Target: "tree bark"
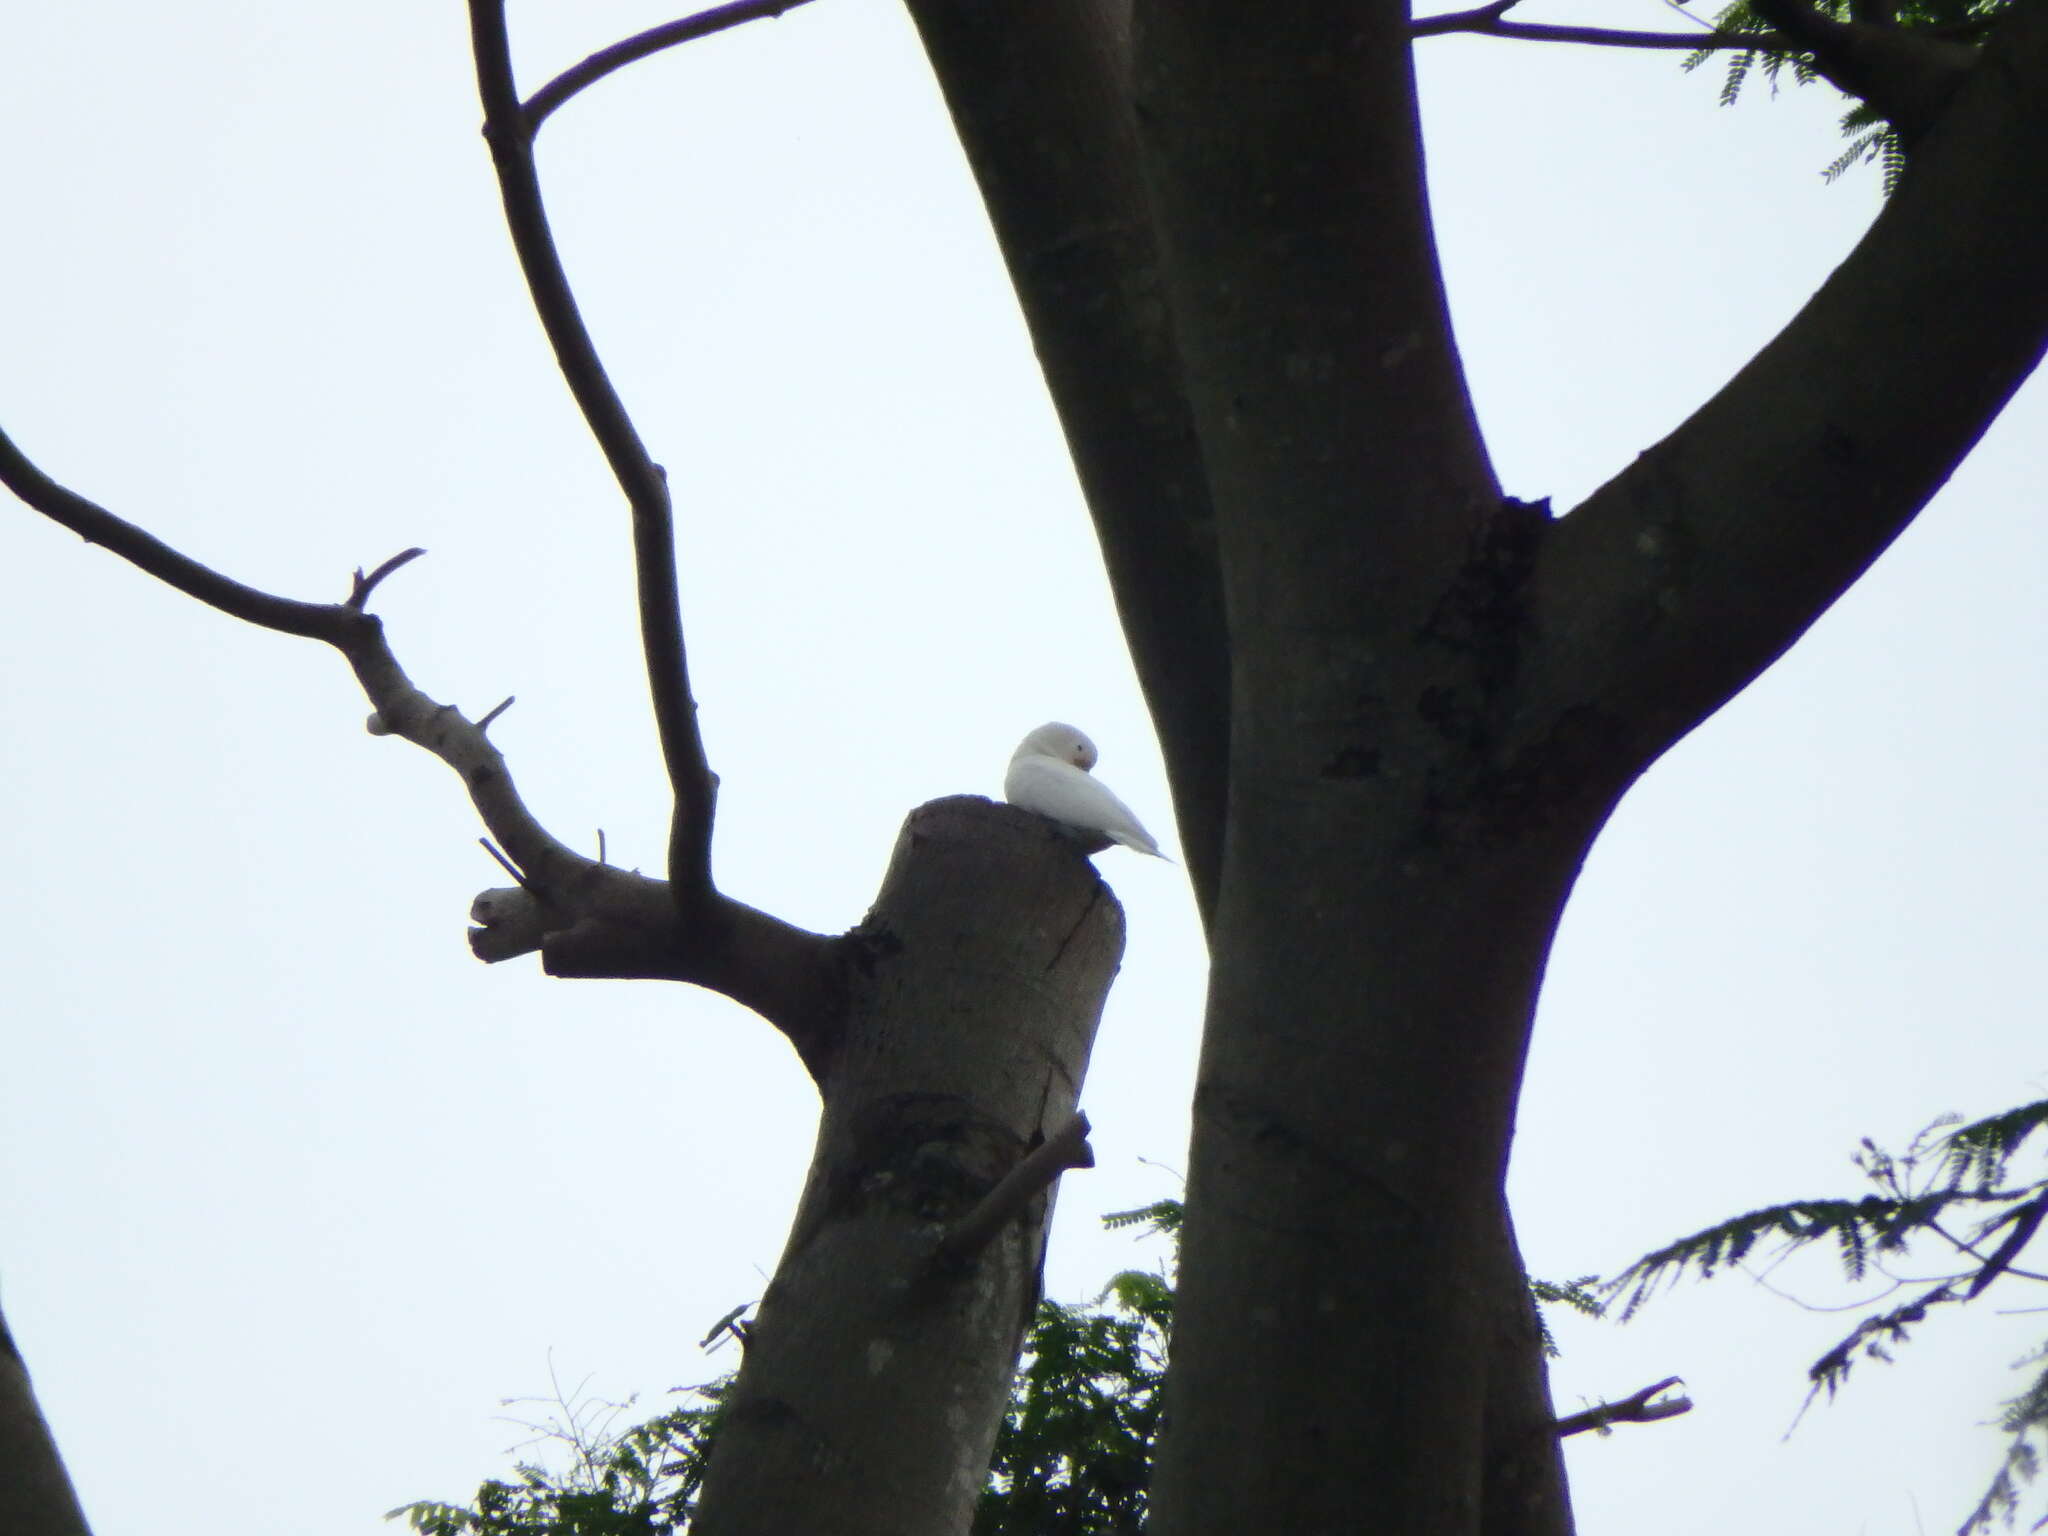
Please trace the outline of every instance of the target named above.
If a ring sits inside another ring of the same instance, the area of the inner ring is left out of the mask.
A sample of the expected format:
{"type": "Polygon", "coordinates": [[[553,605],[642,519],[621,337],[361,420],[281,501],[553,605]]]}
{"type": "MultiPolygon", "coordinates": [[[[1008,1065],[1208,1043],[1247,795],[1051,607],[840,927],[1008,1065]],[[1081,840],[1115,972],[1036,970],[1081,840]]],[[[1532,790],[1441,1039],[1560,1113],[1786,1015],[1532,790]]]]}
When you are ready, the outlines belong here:
{"type": "Polygon", "coordinates": [[[36,1399],[28,1370],[4,1320],[0,1315],[0,1531],[10,1536],[90,1536],[89,1527],[61,1458],[36,1399]]]}
{"type": "Polygon", "coordinates": [[[972,1214],[1012,1167],[1072,1119],[1101,1009],[1122,953],[1122,909],[1075,846],[1045,819],[966,796],[927,804],[908,819],[874,911],[848,938],[843,1029],[818,1075],[823,1107],[816,1152],[785,1252],[752,1328],[694,1528],[702,1536],[956,1536],[967,1528],[982,1487],[1025,1327],[1035,1307],[1051,1190],[964,1255],[948,1234],[979,1231],[972,1214]]]}

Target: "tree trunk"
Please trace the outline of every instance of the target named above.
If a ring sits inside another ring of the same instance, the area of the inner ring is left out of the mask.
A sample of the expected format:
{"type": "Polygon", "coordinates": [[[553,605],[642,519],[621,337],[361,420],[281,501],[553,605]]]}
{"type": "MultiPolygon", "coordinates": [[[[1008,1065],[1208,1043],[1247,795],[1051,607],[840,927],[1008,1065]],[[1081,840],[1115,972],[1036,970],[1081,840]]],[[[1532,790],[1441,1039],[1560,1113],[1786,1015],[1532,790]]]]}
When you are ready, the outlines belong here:
{"type": "Polygon", "coordinates": [[[1070,1122],[1123,938],[1122,909],[1074,844],[1043,818],[966,796],[927,804],[908,819],[874,910],[848,940],[842,1032],[818,1074],[824,1104],[816,1151],[787,1247],[752,1328],[694,1529],[701,1536],[956,1536],[967,1528],[983,1485],[1025,1327],[1035,1307],[1051,1190],[1035,1196],[985,1242],[952,1256],[939,1248],[1032,1147],[1070,1122]]]}
{"type": "Polygon", "coordinates": [[[60,1455],[37,1402],[27,1367],[0,1315],[0,1531],[9,1536],[90,1536],[89,1528],[60,1455]]]}
{"type": "Polygon", "coordinates": [[[1553,1533],[1570,1530],[1560,1462],[1546,1439],[1552,1419],[1525,1281],[1507,1232],[1501,1187],[1528,1028],[1550,930],[1577,860],[1519,858],[1511,848],[1390,846],[1353,812],[1324,818],[1335,861],[1274,823],[1309,820],[1278,797],[1246,810],[1228,853],[1196,1115],[1165,1443],[1153,1529],[1165,1536],[1247,1530],[1553,1533]],[[1257,1423],[1264,1454],[1246,1454],[1240,1426],[1257,1423]]]}

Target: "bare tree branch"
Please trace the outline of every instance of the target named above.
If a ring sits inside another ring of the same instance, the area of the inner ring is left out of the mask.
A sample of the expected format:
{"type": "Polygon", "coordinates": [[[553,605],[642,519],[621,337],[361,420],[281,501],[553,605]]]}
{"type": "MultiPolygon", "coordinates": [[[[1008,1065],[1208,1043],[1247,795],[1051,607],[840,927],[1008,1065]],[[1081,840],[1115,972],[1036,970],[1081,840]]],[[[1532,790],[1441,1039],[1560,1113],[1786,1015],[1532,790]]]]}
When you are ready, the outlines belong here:
{"type": "Polygon", "coordinates": [[[559,976],[656,978],[685,981],[717,991],[760,1013],[789,1036],[808,1064],[817,1065],[833,1010],[839,945],[714,892],[695,898],[690,921],[682,921],[669,885],[592,860],[552,837],[525,806],[502,756],[481,726],[419,691],[396,660],[378,617],[364,610],[369,589],[413,556],[410,551],[353,580],[350,598],[337,604],[304,603],[251,588],[203,565],[46,476],[0,431],[0,481],[31,507],[207,605],[258,626],[323,641],[344,654],[375,710],[368,723],[372,734],[402,736],[455,769],[509,870],[525,884],[516,892],[484,892],[473,909],[472,950],[491,962],[539,950],[548,973],[559,976]]]}
{"type": "Polygon", "coordinates": [[[710,855],[717,782],[706,759],[689,683],[678,596],[671,501],[665,473],[649,454],[604,369],[565,275],[547,218],[511,64],[503,0],[470,0],[471,32],[487,139],[499,182],[508,228],[535,307],[565,379],[631,507],[642,639],[659,739],[674,798],[668,854],[669,887],[681,913],[693,917],[715,904],[710,855]]]}
{"type": "Polygon", "coordinates": [[[422,547],[412,547],[384,561],[366,576],[360,568],[356,570],[347,606],[360,610],[365,607],[368,599],[378,585],[402,567],[427,553],[422,547]]]}
{"type": "Polygon", "coordinates": [[[1645,1388],[1625,1399],[1600,1405],[1556,1421],[1555,1434],[1561,1438],[1591,1430],[1603,1431],[1618,1422],[1652,1422],[1690,1412],[1694,1404],[1683,1395],[1653,1402],[1662,1392],[1681,1383],[1682,1378],[1670,1377],[1645,1388]]]}
{"type": "Polygon", "coordinates": [[[1739,33],[1706,27],[1695,33],[1613,29],[1585,26],[1509,21],[1504,15],[1521,0],[1496,0],[1492,3],[1464,11],[1419,18],[1410,24],[1411,38],[1461,33],[1512,39],[1653,50],[1754,50],[1764,52],[1788,52],[1795,46],[1775,33],[1739,33]]]}
{"type": "Polygon", "coordinates": [[[727,4],[647,29],[591,55],[554,78],[534,93],[521,109],[526,134],[530,140],[548,116],[581,91],[634,62],[658,52],[726,30],[752,20],[776,18],[810,0],[733,0],[727,4]]]}
{"type": "Polygon", "coordinates": [[[365,620],[358,611],[285,599],[239,583],[180,553],[153,536],[49,478],[0,429],[0,481],[29,506],[93,544],[100,545],[171,586],[228,615],[265,628],[325,641],[343,648],[365,620]]]}

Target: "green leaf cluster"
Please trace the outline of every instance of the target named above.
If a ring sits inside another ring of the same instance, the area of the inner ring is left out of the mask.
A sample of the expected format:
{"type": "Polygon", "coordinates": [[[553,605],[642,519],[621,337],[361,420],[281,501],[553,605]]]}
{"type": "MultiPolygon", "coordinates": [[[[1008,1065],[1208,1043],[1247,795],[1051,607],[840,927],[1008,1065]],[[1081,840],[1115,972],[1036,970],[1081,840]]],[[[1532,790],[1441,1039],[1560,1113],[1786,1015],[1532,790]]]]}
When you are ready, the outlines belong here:
{"type": "MultiPolygon", "coordinates": [[[[1011,1402],[998,1433],[990,1474],[973,1522],[973,1536],[1133,1536],[1144,1528],[1154,1451],[1163,1421],[1163,1392],[1175,1301],[1170,1263],[1161,1271],[1127,1270],[1113,1277],[1090,1305],[1041,1302],[1028,1332],[1011,1402]]],[[[610,1427],[631,1404],[570,1403],[558,1387],[550,1421],[532,1426],[539,1442],[567,1448],[568,1466],[556,1473],[538,1461],[518,1464],[514,1479],[486,1481],[467,1507],[423,1500],[390,1512],[422,1536],[674,1536],[688,1527],[732,1377],[688,1391],[686,1405],[617,1433],[610,1427]]],[[[1170,1199],[1103,1217],[1106,1228],[1168,1238],[1177,1247],[1184,1215],[1183,1202],[1170,1199]]],[[[1533,1298],[1598,1317],[1603,1307],[1589,1276],[1566,1282],[1529,1281],[1533,1298]]],[[[745,1335],[740,1308],[719,1323],[710,1336],[745,1335]]],[[[1542,1333],[1548,1353],[1558,1352],[1546,1324],[1542,1333]]]]}
{"type": "MultiPolygon", "coordinates": [[[[1879,165],[1886,195],[1894,189],[1905,168],[1905,152],[1898,135],[1880,113],[1866,103],[1856,100],[1839,122],[1849,144],[1821,173],[1830,184],[1859,164],[1879,165]]],[[[1901,0],[1887,8],[1890,26],[1961,41],[1978,42],[2014,0],[1901,0]]],[[[1730,51],[1720,94],[1721,105],[1734,105],[1751,79],[1760,75],[1774,93],[1787,69],[1796,85],[1810,85],[1821,78],[1809,56],[1754,49],[1730,51]]],[[[1714,17],[1714,26],[1723,33],[1767,33],[1773,29],[1746,0],[1735,0],[1714,17]]],[[[1870,8],[1863,0],[1814,0],[1812,9],[1837,21],[1861,20],[1870,8]]],[[[1687,55],[1681,67],[1690,72],[1725,50],[1704,47],[1687,55]]]]}
{"type": "Polygon", "coordinates": [[[557,1471],[538,1461],[520,1461],[511,1480],[486,1480],[468,1507],[422,1500],[389,1512],[386,1519],[404,1518],[418,1536],[673,1536],[685,1530],[695,1508],[730,1377],[708,1385],[678,1391],[687,1401],[670,1411],[617,1432],[610,1427],[632,1403],[568,1402],[559,1391],[554,1400],[559,1416],[535,1428],[538,1441],[567,1447],[567,1466],[557,1471]]]}

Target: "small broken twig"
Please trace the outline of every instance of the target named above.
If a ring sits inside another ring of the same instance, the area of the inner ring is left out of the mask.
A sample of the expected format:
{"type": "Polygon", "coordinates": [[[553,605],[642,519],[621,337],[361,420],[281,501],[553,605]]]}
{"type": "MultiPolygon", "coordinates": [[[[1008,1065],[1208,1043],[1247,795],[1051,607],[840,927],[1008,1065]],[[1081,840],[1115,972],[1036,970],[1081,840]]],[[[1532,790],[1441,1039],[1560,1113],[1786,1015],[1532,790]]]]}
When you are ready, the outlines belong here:
{"type": "Polygon", "coordinates": [[[1673,1376],[1662,1380],[1622,1400],[1597,1406],[1555,1421],[1554,1432],[1560,1438],[1591,1430],[1606,1432],[1613,1424],[1621,1422],[1651,1422],[1680,1415],[1690,1411],[1694,1405],[1690,1399],[1682,1395],[1653,1402],[1660,1394],[1682,1382],[1682,1378],[1673,1376]]]}
{"type": "Polygon", "coordinates": [[[477,842],[499,863],[521,888],[531,890],[532,886],[525,874],[487,837],[479,837],[477,842]]]}
{"type": "Polygon", "coordinates": [[[345,606],[358,611],[362,611],[370,595],[379,584],[402,567],[427,553],[423,547],[411,547],[387,559],[366,576],[359,566],[353,574],[352,589],[345,606]]]}
{"type": "Polygon", "coordinates": [[[1091,1125],[1084,1113],[1076,1112],[1065,1126],[1019,1161],[974,1208],[950,1228],[933,1254],[937,1261],[957,1261],[978,1252],[1032,1199],[1069,1168],[1094,1167],[1094,1154],[1086,1139],[1091,1125]]]}

